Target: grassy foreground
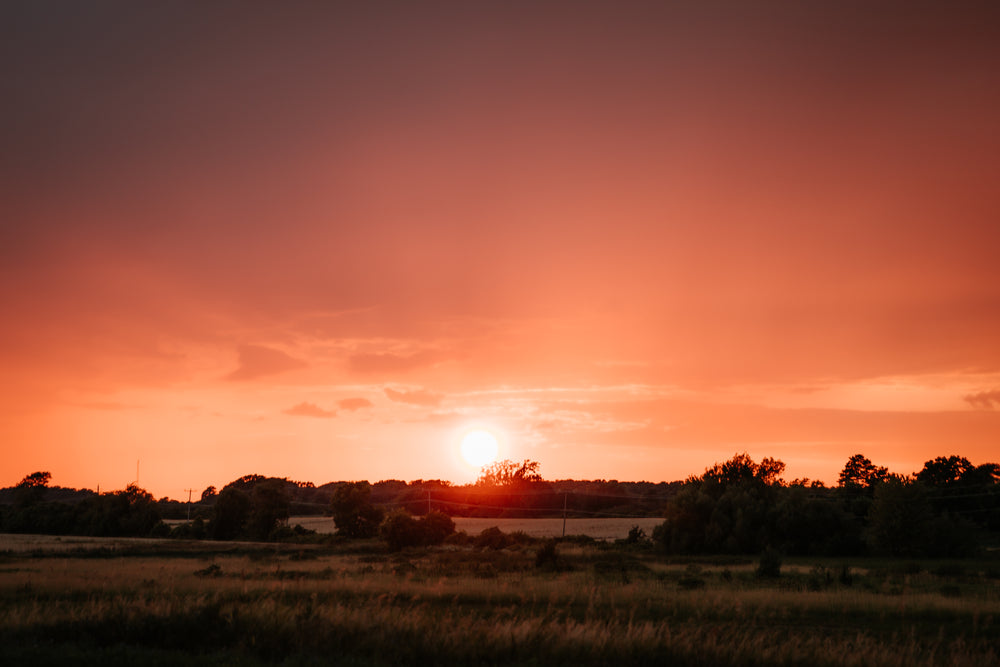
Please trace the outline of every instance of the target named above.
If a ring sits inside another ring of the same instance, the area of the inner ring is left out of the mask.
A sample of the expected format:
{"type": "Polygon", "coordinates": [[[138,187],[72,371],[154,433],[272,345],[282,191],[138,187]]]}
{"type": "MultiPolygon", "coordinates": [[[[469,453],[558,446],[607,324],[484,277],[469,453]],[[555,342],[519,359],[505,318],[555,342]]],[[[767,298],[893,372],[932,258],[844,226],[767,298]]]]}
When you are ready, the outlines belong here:
{"type": "Polygon", "coordinates": [[[1000,659],[1000,562],[958,562],[818,561],[785,562],[780,578],[759,578],[750,559],[669,560],[644,549],[564,542],[537,557],[541,542],[494,551],[455,546],[388,555],[379,542],[345,544],[339,547],[174,544],[133,544],[99,548],[0,552],[0,664],[202,665],[325,664],[352,665],[646,665],[996,665],[1000,659]]]}

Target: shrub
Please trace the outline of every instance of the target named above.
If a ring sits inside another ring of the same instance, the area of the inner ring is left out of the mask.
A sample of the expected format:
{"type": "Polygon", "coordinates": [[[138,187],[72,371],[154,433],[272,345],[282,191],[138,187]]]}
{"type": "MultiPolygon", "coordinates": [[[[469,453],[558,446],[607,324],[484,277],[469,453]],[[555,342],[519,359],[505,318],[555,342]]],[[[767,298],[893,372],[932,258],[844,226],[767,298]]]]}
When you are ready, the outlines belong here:
{"type": "Polygon", "coordinates": [[[702,569],[696,564],[689,564],[684,573],[678,581],[680,588],[687,590],[692,590],[705,587],[706,583],[702,576],[702,569]]]}
{"type": "Polygon", "coordinates": [[[494,526],[485,529],[474,539],[474,546],[479,549],[490,548],[488,549],[498,550],[502,549],[509,544],[507,537],[498,527],[494,526]]]}
{"type": "Polygon", "coordinates": [[[435,545],[443,543],[448,536],[454,533],[455,525],[452,519],[443,513],[436,511],[432,511],[418,520],[404,511],[398,511],[386,518],[381,527],[381,535],[387,542],[390,549],[396,551],[409,547],[435,545]]]}
{"type": "Polygon", "coordinates": [[[382,523],[380,529],[381,536],[387,543],[390,550],[397,551],[407,547],[418,546],[421,542],[420,528],[417,520],[404,511],[396,511],[389,515],[382,523]]]}
{"type": "Polygon", "coordinates": [[[455,532],[455,523],[450,517],[443,513],[438,511],[430,511],[418,521],[421,535],[424,543],[430,545],[435,545],[443,543],[446,539],[455,532]]]}
{"type": "Polygon", "coordinates": [[[556,546],[556,542],[553,538],[544,541],[538,550],[535,555],[535,564],[536,568],[552,571],[556,571],[560,569],[560,561],[556,546]]]}
{"type": "Polygon", "coordinates": [[[756,571],[757,577],[768,578],[776,578],[780,576],[782,561],[781,553],[774,549],[768,546],[761,554],[756,571]]]}

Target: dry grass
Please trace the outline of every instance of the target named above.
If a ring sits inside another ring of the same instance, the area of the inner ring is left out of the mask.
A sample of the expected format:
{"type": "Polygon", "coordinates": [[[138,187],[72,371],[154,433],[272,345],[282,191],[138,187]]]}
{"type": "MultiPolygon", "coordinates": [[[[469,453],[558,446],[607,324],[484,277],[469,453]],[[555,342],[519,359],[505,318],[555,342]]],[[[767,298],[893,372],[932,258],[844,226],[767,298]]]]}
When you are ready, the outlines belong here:
{"type": "Polygon", "coordinates": [[[208,553],[191,544],[185,555],[92,557],[53,555],[36,559],[9,553],[0,564],[0,647],[0,661],[80,658],[97,662],[123,652],[125,663],[161,656],[161,665],[207,654],[221,662],[307,664],[321,657],[338,656],[350,664],[629,664],[995,665],[1000,657],[1000,593],[996,580],[972,575],[944,579],[923,571],[907,575],[861,575],[855,585],[808,591],[806,570],[766,583],[754,578],[749,565],[674,564],[641,552],[563,545],[559,554],[568,568],[551,573],[535,569],[533,549],[478,552],[458,549],[423,550],[390,556],[373,548],[365,553],[301,551],[242,554],[208,553]],[[680,585],[685,576],[705,583],[693,591],[680,585]],[[940,592],[944,585],[955,587],[961,594],[940,592]]]}

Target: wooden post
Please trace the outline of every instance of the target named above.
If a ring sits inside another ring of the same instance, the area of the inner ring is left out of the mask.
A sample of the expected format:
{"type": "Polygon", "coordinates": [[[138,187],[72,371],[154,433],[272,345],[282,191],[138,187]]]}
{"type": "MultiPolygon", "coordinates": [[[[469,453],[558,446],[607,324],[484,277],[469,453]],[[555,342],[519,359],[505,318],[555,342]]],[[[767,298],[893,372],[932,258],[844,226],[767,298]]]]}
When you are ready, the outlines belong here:
{"type": "Polygon", "coordinates": [[[567,506],[567,502],[568,494],[564,492],[564,502],[563,517],[562,534],[563,539],[566,534],[566,526],[567,506]]]}

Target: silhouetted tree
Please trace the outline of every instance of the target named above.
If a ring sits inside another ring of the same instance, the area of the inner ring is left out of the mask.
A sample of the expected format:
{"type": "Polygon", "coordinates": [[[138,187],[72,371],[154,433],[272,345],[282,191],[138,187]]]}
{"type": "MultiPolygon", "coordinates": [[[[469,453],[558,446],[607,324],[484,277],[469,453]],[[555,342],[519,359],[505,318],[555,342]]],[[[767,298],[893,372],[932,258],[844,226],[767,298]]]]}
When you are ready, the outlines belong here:
{"type": "Polygon", "coordinates": [[[537,482],[542,480],[539,473],[540,463],[526,459],[522,462],[518,463],[508,460],[497,461],[481,469],[480,477],[476,481],[476,486],[499,487],[513,487],[525,482],[537,482]]]}
{"type": "Polygon", "coordinates": [[[380,534],[385,539],[390,550],[397,551],[407,547],[424,546],[439,544],[455,531],[455,525],[451,518],[439,511],[431,511],[418,520],[403,510],[399,510],[387,516],[380,528],[380,534]]]}
{"type": "Polygon", "coordinates": [[[966,475],[975,469],[972,463],[964,457],[952,455],[948,457],[938,457],[925,463],[923,469],[915,474],[917,480],[929,486],[945,486],[959,484],[966,475]]]}
{"type": "Polygon", "coordinates": [[[256,540],[266,540],[280,523],[288,519],[290,500],[285,488],[286,482],[279,479],[270,479],[256,483],[250,495],[250,511],[247,518],[246,531],[249,537],[256,540]]]}
{"type": "Polygon", "coordinates": [[[160,521],[160,517],[152,495],[136,485],[131,483],[125,489],[93,496],[82,501],[76,525],[76,532],[98,536],[147,536],[160,521]]]}
{"type": "Polygon", "coordinates": [[[235,487],[228,486],[219,493],[214,508],[214,514],[208,528],[208,533],[213,539],[222,540],[234,539],[243,533],[246,522],[251,510],[251,500],[249,494],[235,487]]]}
{"type": "Polygon", "coordinates": [[[41,502],[44,498],[51,476],[50,472],[34,472],[24,477],[21,481],[15,488],[14,496],[16,505],[20,507],[27,507],[41,502]]]}
{"type": "Polygon", "coordinates": [[[331,508],[338,533],[351,538],[368,538],[377,535],[383,516],[383,512],[371,503],[371,485],[366,481],[358,482],[345,482],[336,487],[331,498],[331,508]]]}
{"type": "Polygon", "coordinates": [[[869,542],[874,551],[894,556],[916,556],[925,554],[928,536],[927,525],[931,515],[926,489],[922,484],[897,476],[892,476],[876,486],[873,500],[869,514],[869,542]]]}
{"type": "Polygon", "coordinates": [[[871,460],[860,454],[855,454],[849,458],[839,477],[838,486],[845,488],[871,488],[887,479],[889,475],[888,468],[873,465],[871,460]]]}
{"type": "Polygon", "coordinates": [[[731,459],[721,464],[716,463],[703,474],[702,481],[709,485],[723,488],[743,482],[757,482],[764,485],[772,485],[781,483],[779,476],[784,471],[785,465],[782,461],[765,457],[759,465],[746,453],[734,455],[731,459]]]}

